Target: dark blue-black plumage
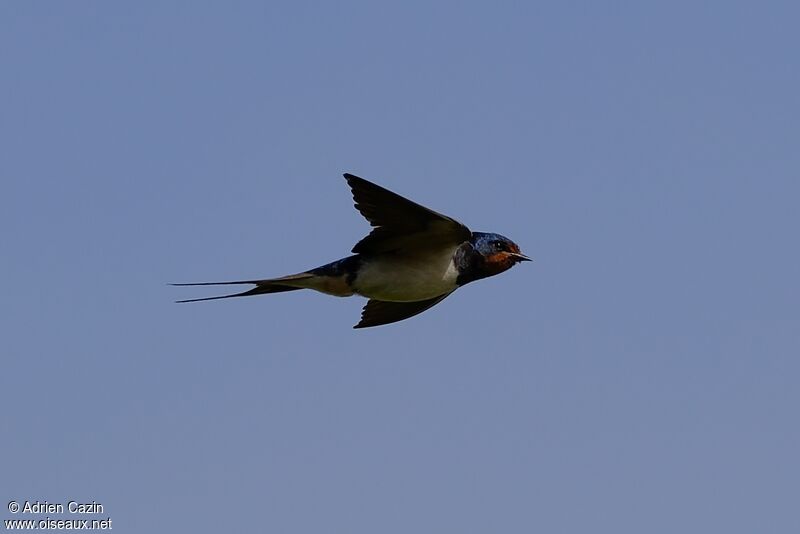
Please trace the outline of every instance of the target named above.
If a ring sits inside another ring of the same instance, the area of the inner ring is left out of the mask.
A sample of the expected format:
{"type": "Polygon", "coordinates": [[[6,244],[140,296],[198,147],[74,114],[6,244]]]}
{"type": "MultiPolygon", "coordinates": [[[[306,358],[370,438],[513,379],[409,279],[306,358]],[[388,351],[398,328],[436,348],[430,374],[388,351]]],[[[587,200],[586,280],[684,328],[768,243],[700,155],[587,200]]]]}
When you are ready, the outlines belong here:
{"type": "Polygon", "coordinates": [[[191,284],[173,284],[182,286],[197,285],[256,284],[253,289],[235,294],[178,301],[189,302],[307,289],[312,289],[335,296],[363,295],[370,299],[363,311],[361,321],[354,327],[363,328],[396,322],[416,315],[438,303],[459,287],[476,280],[499,274],[519,262],[529,260],[510,239],[495,233],[472,232],[460,222],[429,209],[368,181],[350,174],[344,174],[352,191],[356,207],[374,228],[371,233],[354,246],[352,255],[311,270],[279,278],[191,284]]]}

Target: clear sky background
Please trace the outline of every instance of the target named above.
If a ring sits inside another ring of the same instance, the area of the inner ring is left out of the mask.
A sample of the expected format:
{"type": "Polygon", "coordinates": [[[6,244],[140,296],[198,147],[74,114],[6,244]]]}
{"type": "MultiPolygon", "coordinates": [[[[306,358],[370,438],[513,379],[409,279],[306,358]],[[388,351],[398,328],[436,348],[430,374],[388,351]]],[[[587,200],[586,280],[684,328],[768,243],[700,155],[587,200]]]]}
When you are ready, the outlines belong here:
{"type": "Polygon", "coordinates": [[[99,501],[118,532],[398,533],[781,533],[800,532],[799,494],[800,200],[800,9],[792,2],[450,2],[4,2],[0,8],[0,129],[1,359],[0,518],[9,519],[8,500],[99,501]],[[342,172],[359,174],[480,230],[506,234],[536,261],[469,286],[419,317],[390,326],[352,331],[364,301],[304,292],[186,305],[172,300],[214,294],[213,288],[170,288],[166,283],[288,275],[344,256],[369,229],[353,206],[342,172]]]}

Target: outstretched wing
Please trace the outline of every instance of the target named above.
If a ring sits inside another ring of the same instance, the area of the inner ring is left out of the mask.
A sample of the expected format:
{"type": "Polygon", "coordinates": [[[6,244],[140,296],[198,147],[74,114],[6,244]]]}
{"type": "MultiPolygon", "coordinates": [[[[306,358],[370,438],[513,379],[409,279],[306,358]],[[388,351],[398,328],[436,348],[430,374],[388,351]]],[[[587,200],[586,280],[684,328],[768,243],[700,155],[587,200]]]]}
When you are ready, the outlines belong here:
{"type": "Polygon", "coordinates": [[[364,307],[362,311],[361,321],[353,328],[363,328],[377,326],[391,323],[403,320],[412,317],[425,311],[440,302],[452,293],[446,293],[432,299],[420,301],[408,302],[392,302],[370,299],[364,307]]]}
{"type": "Polygon", "coordinates": [[[356,253],[379,253],[409,249],[443,246],[450,244],[457,245],[471,238],[471,231],[463,224],[449,217],[429,209],[388,190],[352,174],[343,174],[351,188],[356,207],[374,228],[371,233],[356,244],[352,251],[356,253]]]}

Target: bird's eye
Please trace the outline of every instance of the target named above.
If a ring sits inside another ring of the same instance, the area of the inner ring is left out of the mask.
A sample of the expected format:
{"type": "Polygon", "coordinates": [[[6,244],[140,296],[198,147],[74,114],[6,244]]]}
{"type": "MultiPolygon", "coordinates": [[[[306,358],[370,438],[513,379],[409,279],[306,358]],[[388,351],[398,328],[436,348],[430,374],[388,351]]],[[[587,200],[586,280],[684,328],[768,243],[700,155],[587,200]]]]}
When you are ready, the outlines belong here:
{"type": "Polygon", "coordinates": [[[503,242],[499,241],[495,241],[493,244],[495,249],[499,251],[500,251],[504,250],[504,246],[503,242]]]}

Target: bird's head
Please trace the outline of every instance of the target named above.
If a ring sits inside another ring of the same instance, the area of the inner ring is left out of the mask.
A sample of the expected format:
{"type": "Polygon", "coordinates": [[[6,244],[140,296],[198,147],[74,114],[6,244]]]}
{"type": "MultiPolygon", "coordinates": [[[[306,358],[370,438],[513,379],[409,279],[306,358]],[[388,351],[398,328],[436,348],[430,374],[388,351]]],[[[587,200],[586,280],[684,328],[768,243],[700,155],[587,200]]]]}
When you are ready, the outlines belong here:
{"type": "Polygon", "coordinates": [[[519,262],[528,261],[532,259],[521,253],[519,246],[509,239],[499,234],[491,233],[474,232],[471,241],[473,248],[482,257],[485,269],[493,274],[497,274],[506,270],[519,262]]]}

